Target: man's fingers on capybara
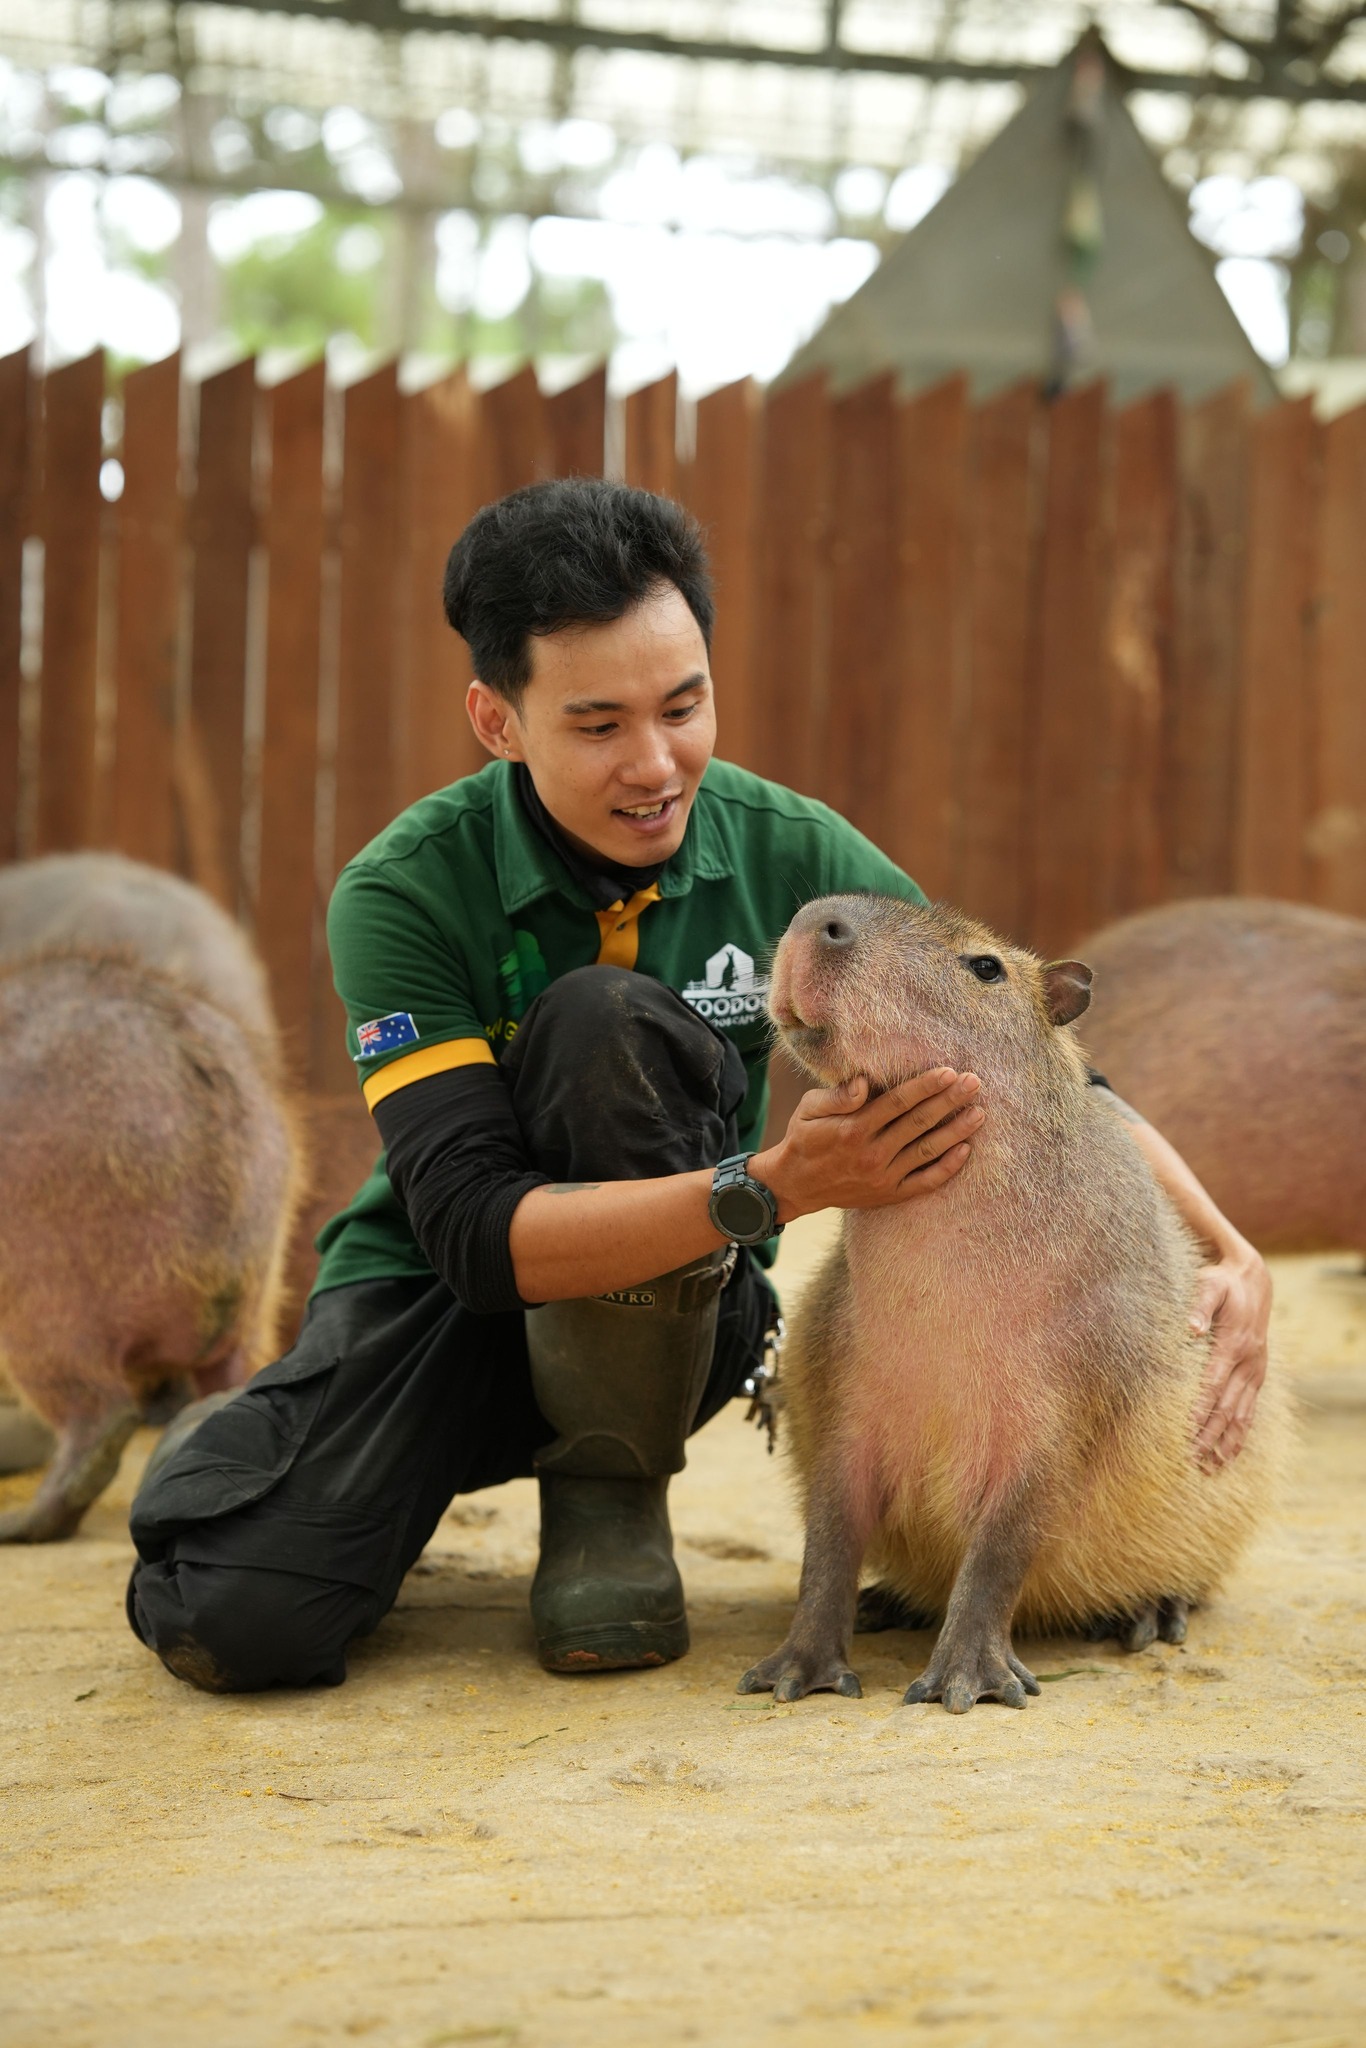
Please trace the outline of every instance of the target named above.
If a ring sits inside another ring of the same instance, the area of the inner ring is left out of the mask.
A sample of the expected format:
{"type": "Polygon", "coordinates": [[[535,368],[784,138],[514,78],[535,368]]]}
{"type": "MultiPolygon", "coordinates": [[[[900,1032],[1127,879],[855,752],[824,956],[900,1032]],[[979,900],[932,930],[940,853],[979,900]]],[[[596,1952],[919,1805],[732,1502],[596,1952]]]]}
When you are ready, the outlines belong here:
{"type": "Polygon", "coordinates": [[[893,1162],[901,1167],[903,1174],[932,1163],[946,1154],[958,1144],[971,1138],[983,1122],[984,1112],[974,1106],[962,1109],[947,1121],[902,1145],[893,1162]]]}
{"type": "Polygon", "coordinates": [[[961,1171],[968,1163],[971,1156],[971,1145],[962,1142],[951,1151],[929,1165],[916,1168],[904,1175],[899,1185],[899,1198],[905,1200],[932,1193],[961,1171]]]}
{"type": "Polygon", "coordinates": [[[964,1084],[971,1078],[974,1087],[966,1092],[976,1092],[976,1078],[960,1075],[953,1068],[939,1068],[916,1076],[889,1089],[866,1104],[861,1114],[870,1130],[879,1130],[894,1125],[902,1119],[912,1119],[914,1129],[923,1130],[949,1113],[950,1109],[963,1099],[964,1084]]]}

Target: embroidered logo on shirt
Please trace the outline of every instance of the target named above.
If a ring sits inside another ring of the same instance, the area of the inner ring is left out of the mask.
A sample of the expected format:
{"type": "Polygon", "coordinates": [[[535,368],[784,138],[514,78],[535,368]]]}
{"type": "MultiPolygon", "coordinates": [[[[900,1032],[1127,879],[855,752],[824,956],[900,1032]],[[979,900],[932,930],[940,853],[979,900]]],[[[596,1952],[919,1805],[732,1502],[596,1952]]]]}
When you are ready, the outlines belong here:
{"type": "Polygon", "coordinates": [[[549,975],[539,943],[534,934],[516,929],[513,933],[514,947],[498,961],[498,970],[511,1016],[515,1019],[520,1018],[531,1003],[549,984],[549,975]]]}
{"type": "Polygon", "coordinates": [[[704,1019],[722,1028],[755,1022],[765,1016],[769,981],[756,973],[753,957],[733,943],[727,943],[707,960],[703,979],[688,983],[681,992],[684,1000],[704,1019]]]}
{"type": "Polygon", "coordinates": [[[357,1026],[358,1060],[364,1060],[417,1041],[419,1034],[410,1013],[398,1012],[357,1026]]]}

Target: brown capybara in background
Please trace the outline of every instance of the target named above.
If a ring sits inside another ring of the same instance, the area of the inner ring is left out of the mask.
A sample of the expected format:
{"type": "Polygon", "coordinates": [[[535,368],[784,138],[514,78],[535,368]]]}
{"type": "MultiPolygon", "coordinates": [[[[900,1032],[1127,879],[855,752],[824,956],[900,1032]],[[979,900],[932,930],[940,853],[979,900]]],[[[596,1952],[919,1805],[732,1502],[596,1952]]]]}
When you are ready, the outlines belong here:
{"type": "Polygon", "coordinates": [[[276,1025],[264,966],[241,927],[199,888],[172,874],[114,853],[57,853],[0,869],[0,959],[43,947],[121,951],[199,991],[260,1038],[275,1042],[276,1025]]]}
{"type": "MultiPolygon", "coordinates": [[[[0,1518],[0,1540],[49,1540],[69,1535],[116,1470],[122,1449],[151,1401],[188,1383],[201,1393],[238,1383],[274,1354],[284,1251],[298,1182],[297,1145],[269,1010],[258,1033],[240,1020],[255,996],[229,1010],[207,996],[201,982],[149,967],[134,949],[100,950],[91,944],[45,947],[0,958],[0,1036],[6,1048],[6,1112],[0,1124],[0,1178],[7,1213],[0,1237],[0,1361],[19,1394],[58,1432],[57,1454],[30,1504],[0,1518]]],[[[201,897],[210,957],[220,911],[201,897]]]]}
{"type": "Polygon", "coordinates": [[[1294,904],[1254,899],[1196,899],[1135,915],[1102,931],[1083,949],[1096,972],[1095,998],[1084,1031],[1090,1054],[1116,1091],[1173,1142],[1234,1225],[1265,1252],[1366,1248],[1366,921],[1294,904]]]}
{"type": "Polygon", "coordinates": [[[986,1113],[966,1169],[927,1200],[844,1214],[841,1240],[800,1304],[783,1363],[790,1445],[806,1507],[807,1538],[798,1605],[787,1641],[740,1682],[794,1700],[814,1690],[860,1691],[848,1661],[859,1567],[866,1554],[907,1609],[944,1622],[929,1667],[905,1695],[963,1712],[985,1696],[1019,1707],[1038,1684],[1014,1653],[1011,1629],[1105,1631],[1135,1645],[1184,1634],[1186,1612],[1214,1590],[1268,1506],[1289,1437],[1288,1397],[1273,1369],[1242,1456],[1209,1475],[1195,1463],[1192,1422],[1208,1350],[1188,1327],[1200,1254],[1107,1093],[1088,1085],[1086,1059],[1067,1026],[1086,1008],[1091,973],[1075,960],[1046,965],[953,910],[871,897],[826,898],[799,911],[778,949],[769,1001],[784,1040],[824,1085],[862,1074],[881,1090],[942,1065],[977,1074],[986,1113]]]}

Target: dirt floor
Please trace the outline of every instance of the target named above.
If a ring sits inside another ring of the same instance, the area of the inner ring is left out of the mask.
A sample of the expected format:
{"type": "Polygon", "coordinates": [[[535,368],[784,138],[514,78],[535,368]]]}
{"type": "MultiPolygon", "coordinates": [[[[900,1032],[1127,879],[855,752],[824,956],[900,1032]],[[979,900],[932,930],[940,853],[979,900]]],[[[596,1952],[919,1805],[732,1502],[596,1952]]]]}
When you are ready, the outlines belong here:
{"type": "MultiPolygon", "coordinates": [[[[706,2043],[1163,2044],[1352,2048],[1366,2036],[1366,1727],[1366,1281],[1349,1256],[1277,1262],[1278,1332],[1305,1398],[1305,1456],[1287,1509],[1180,1650],[1158,1645],[1134,1658],[1071,1640],[1035,1645],[1029,1660],[1048,1683],[1024,1713],[983,1706],[964,1719],[899,1703],[929,1640],[892,1634],[858,1644],[866,1698],[780,1706],[735,1696],[738,1673],[781,1639],[795,1587],[800,1538],[781,1474],[735,1406],[698,1440],[674,1501],[695,1637],[691,1656],[663,1672],[565,1681],[532,1662],[525,1599],[536,1530],[530,1482],[458,1502],[379,1633],[355,1652],[345,1688],[304,1694],[210,1699],[172,1680],[126,1631],[121,1605],[130,1556],[124,1512],[151,1433],[130,1448],[119,1483],[71,1544],[2,1554],[0,2036],[6,2048],[253,2048],[355,2039],[407,2048],[463,2043],[583,2044],[706,2043]]],[[[819,1218],[790,1232],[783,1265],[796,1274],[827,1226],[819,1218]]],[[[0,1482],[0,1502],[28,1490],[28,1478],[0,1482]]]]}

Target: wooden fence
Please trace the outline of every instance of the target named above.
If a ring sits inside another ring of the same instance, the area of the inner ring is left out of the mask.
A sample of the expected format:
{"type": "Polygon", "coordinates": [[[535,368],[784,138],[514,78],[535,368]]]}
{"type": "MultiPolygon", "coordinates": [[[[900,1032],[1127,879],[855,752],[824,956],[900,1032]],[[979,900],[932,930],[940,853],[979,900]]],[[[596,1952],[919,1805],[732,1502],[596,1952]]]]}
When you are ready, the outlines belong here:
{"type": "Polygon", "coordinates": [[[1162,391],[1115,412],[1098,384],[1047,403],[1026,385],[972,407],[959,379],[902,402],[886,378],[834,399],[815,379],[767,395],[739,384],[705,397],[682,423],[672,377],[630,396],[611,421],[603,374],[546,397],[529,370],[479,395],[461,373],[405,395],[392,364],[337,392],[317,365],[265,389],[247,361],[190,388],[174,359],[131,374],[123,385],[122,497],[100,495],[105,366],[97,355],[37,378],[23,353],[0,360],[0,859],[99,844],[190,873],[255,928],[301,1077],[325,1089],[351,1080],[321,938],[321,913],[336,869],[404,804],[483,763],[464,715],[465,649],[443,624],[438,591],[447,547],[479,503],[541,475],[600,472],[611,440],[631,481],[679,495],[709,527],[720,609],[714,651],[722,754],[835,804],[923,882],[1014,936],[1056,952],[1115,915],[1175,896],[1232,891],[1274,894],[1366,914],[1366,407],[1320,426],[1305,401],[1257,413],[1237,387],[1189,410],[1162,391]]]}

